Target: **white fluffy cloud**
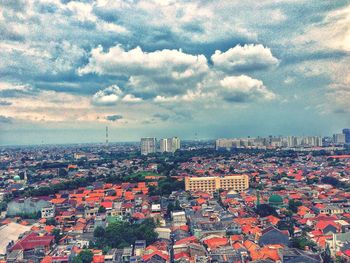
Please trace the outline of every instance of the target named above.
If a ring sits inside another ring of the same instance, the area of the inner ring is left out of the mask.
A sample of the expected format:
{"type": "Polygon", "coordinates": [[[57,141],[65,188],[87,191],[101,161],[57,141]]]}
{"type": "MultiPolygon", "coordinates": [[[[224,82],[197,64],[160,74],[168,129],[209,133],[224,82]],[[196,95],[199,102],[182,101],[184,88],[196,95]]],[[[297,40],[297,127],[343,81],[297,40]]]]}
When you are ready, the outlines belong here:
{"type": "Polygon", "coordinates": [[[110,48],[108,52],[103,52],[103,48],[100,46],[92,50],[88,65],[78,71],[80,74],[95,73],[99,74],[120,75],[142,75],[150,73],[170,76],[175,79],[185,79],[207,70],[207,62],[205,56],[201,55],[197,56],[191,55],[184,53],[180,50],[170,50],[166,49],[148,53],[144,51],[139,47],[126,51],[120,46],[118,44],[117,46],[110,48]]]}
{"type": "Polygon", "coordinates": [[[104,52],[101,46],[96,48],[91,51],[91,55],[88,65],[78,70],[79,74],[96,73],[102,75],[126,76],[130,78],[128,84],[131,90],[136,93],[149,94],[152,96],[158,95],[172,95],[180,93],[185,93],[188,88],[193,86],[203,78],[208,71],[208,66],[207,61],[204,55],[193,55],[187,54],[179,50],[171,50],[165,49],[152,52],[145,52],[139,47],[127,51],[118,45],[104,52]]]}
{"type": "Polygon", "coordinates": [[[256,45],[251,44],[242,46],[238,45],[230,49],[225,52],[221,52],[220,50],[216,50],[214,54],[211,57],[212,60],[215,66],[216,67],[226,72],[233,72],[247,70],[263,69],[278,63],[278,59],[273,56],[270,49],[260,44],[256,45]]]}
{"type": "MultiPolygon", "coordinates": [[[[128,95],[124,96],[123,101],[138,102],[140,96],[145,99],[152,99],[156,102],[161,103],[183,101],[191,102],[211,97],[215,92],[223,87],[228,89],[228,81],[235,81],[236,87],[231,87],[237,96],[240,91],[243,98],[236,101],[251,101],[261,95],[260,99],[271,99],[273,95],[262,83],[248,77],[228,77],[226,73],[239,68],[239,70],[265,67],[277,63],[277,59],[273,57],[271,51],[261,45],[236,46],[223,53],[217,51],[212,57],[215,66],[209,65],[204,55],[193,55],[185,53],[180,50],[170,50],[166,49],[153,52],[145,52],[139,47],[127,51],[118,45],[104,52],[101,46],[91,50],[91,56],[87,65],[78,70],[81,75],[92,73],[103,75],[127,76],[128,80],[126,87],[128,95]]],[[[112,86],[95,94],[93,98],[94,104],[99,105],[114,104],[121,99],[122,91],[118,88],[112,86]]],[[[233,95],[226,97],[226,101],[234,102],[233,95]]]]}
{"type": "Polygon", "coordinates": [[[260,100],[271,100],[275,99],[276,95],[265,87],[262,81],[250,77],[248,76],[243,75],[239,76],[232,76],[226,77],[220,81],[221,87],[220,94],[223,98],[225,100],[229,102],[246,102],[260,100]]]}
{"type": "Polygon", "coordinates": [[[119,101],[121,101],[127,103],[133,103],[140,102],[143,100],[140,98],[138,98],[131,94],[128,94],[124,95],[122,90],[116,85],[112,85],[108,87],[95,93],[92,98],[92,102],[94,105],[101,106],[110,106],[114,105],[119,101]]]}
{"type": "Polygon", "coordinates": [[[117,103],[119,101],[122,94],[122,93],[121,89],[117,86],[116,85],[112,85],[112,86],[106,88],[95,93],[92,99],[93,104],[100,105],[113,105],[117,103]]]}

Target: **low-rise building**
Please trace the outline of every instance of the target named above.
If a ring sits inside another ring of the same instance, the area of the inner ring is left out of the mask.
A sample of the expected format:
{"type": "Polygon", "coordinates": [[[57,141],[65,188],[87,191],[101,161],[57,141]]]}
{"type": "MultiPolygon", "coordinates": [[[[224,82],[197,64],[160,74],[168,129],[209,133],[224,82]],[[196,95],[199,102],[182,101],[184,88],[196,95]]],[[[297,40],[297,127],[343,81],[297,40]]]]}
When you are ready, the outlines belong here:
{"type": "Polygon", "coordinates": [[[220,189],[227,190],[234,190],[240,192],[249,189],[249,179],[248,175],[245,174],[241,175],[232,175],[220,177],[185,177],[185,191],[201,191],[209,193],[212,193],[220,189]]]}

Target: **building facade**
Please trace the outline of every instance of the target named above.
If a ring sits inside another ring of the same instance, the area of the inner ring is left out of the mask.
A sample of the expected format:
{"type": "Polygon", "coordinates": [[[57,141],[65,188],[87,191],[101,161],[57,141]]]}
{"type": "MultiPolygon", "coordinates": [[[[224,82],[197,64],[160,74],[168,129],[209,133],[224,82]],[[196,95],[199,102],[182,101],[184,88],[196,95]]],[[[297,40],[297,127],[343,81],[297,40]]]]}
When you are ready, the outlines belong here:
{"type": "Polygon", "coordinates": [[[346,143],[350,143],[350,129],[346,128],[347,129],[343,129],[342,132],[345,136],[345,141],[346,143]]]}
{"type": "Polygon", "coordinates": [[[168,152],[173,153],[177,150],[180,149],[180,139],[177,137],[174,137],[170,138],[164,138],[160,140],[160,152],[168,152]]]}
{"type": "Polygon", "coordinates": [[[248,175],[228,175],[230,176],[218,177],[185,177],[185,191],[201,191],[209,193],[213,193],[219,189],[228,190],[234,190],[240,192],[249,189],[249,180],[248,175]]]}
{"type": "Polygon", "coordinates": [[[148,137],[150,138],[141,138],[140,146],[141,150],[141,155],[146,155],[157,152],[156,151],[156,138],[152,137],[148,137]]]}
{"type": "Polygon", "coordinates": [[[340,145],[345,144],[346,140],[346,137],[344,133],[340,133],[338,134],[334,134],[333,137],[333,141],[336,145],[340,145]]]}

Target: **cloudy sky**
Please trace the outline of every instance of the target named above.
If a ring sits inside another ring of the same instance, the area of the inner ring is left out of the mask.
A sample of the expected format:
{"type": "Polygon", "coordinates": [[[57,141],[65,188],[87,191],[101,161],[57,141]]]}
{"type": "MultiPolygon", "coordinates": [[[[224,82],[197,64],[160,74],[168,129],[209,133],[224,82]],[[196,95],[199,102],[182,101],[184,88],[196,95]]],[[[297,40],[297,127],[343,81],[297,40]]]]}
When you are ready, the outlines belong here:
{"type": "Polygon", "coordinates": [[[321,1],[317,0],[235,0],[219,1],[197,0],[107,0],[87,1],[49,0],[0,0],[0,144],[23,144],[89,142],[100,142],[104,140],[105,126],[109,127],[111,141],[124,141],[137,140],[142,136],[166,137],[175,135],[185,139],[197,138],[280,135],[328,135],[350,126],[350,0],[321,1]]]}

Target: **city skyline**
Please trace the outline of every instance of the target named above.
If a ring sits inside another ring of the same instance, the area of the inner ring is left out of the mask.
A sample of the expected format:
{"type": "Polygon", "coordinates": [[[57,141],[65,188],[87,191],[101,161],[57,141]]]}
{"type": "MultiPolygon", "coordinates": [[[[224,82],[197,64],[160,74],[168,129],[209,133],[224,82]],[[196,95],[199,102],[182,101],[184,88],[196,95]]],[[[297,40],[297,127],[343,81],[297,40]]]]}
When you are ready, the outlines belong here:
{"type": "Polygon", "coordinates": [[[0,145],[9,145],[100,142],[105,140],[105,126],[109,127],[109,141],[135,141],[144,136],[166,137],[175,135],[185,139],[208,139],[251,136],[286,135],[332,135],[350,126],[350,81],[349,77],[350,51],[349,9],[348,1],[340,0],[329,2],[295,0],[263,1],[221,1],[213,3],[206,1],[106,1],[61,1],[57,0],[37,1],[22,0],[18,1],[3,1],[0,5],[0,57],[0,145]]]}

